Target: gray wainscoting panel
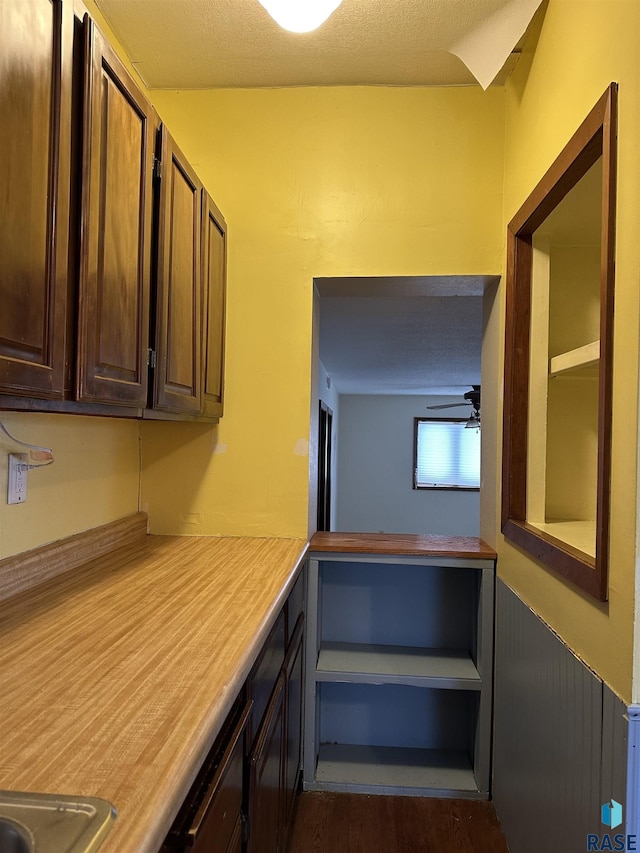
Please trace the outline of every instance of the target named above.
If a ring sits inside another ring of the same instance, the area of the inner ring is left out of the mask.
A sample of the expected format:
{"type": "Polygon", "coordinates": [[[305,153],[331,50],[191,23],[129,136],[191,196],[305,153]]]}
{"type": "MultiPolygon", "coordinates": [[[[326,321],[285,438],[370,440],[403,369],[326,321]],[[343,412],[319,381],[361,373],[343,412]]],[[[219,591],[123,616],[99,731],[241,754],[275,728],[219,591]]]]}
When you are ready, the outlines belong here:
{"type": "MultiPolygon", "coordinates": [[[[586,833],[602,831],[599,819],[602,798],[601,775],[603,707],[603,684],[513,592],[504,582],[498,579],[496,605],[496,656],[493,796],[511,853],[577,853],[586,849],[586,833]]],[[[608,774],[612,780],[619,776],[617,750],[613,749],[613,734],[606,749],[608,774]]],[[[607,713],[618,713],[611,702],[607,713]]]]}
{"type": "Polygon", "coordinates": [[[626,830],[628,834],[634,834],[640,839],[640,705],[635,704],[627,707],[627,718],[628,722],[627,737],[628,744],[627,755],[626,813],[626,830]]]}
{"type": "MultiPolygon", "coordinates": [[[[602,754],[600,798],[601,803],[614,799],[624,805],[626,800],[628,749],[628,730],[629,726],[626,704],[609,689],[607,685],[603,684],[602,754]]],[[[598,831],[602,831],[605,827],[601,827],[598,831]]]]}

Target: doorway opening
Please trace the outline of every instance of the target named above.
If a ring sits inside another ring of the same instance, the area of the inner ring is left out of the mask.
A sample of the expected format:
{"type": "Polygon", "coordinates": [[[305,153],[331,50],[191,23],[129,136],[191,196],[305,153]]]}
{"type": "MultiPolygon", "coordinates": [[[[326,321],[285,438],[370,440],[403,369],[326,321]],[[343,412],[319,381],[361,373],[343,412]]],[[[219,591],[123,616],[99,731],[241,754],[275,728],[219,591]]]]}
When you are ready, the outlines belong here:
{"type": "Polygon", "coordinates": [[[481,360],[484,292],[488,286],[498,286],[498,276],[424,276],[416,277],[317,278],[314,282],[314,319],[311,430],[310,534],[316,529],[349,532],[399,533],[432,533],[479,536],[480,499],[479,490],[414,489],[415,418],[467,418],[465,393],[481,383],[481,360]],[[428,411],[427,406],[453,406],[457,408],[428,411]]]}

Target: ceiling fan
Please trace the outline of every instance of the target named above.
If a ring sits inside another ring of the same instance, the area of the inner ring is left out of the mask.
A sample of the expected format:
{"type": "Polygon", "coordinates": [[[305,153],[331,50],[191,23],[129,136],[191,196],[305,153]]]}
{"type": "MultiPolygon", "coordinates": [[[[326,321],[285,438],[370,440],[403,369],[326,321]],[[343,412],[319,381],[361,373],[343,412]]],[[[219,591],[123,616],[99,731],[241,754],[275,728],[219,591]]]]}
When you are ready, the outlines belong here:
{"type": "Polygon", "coordinates": [[[432,410],[444,409],[471,405],[472,411],[465,428],[473,428],[480,429],[481,424],[480,415],[481,389],[481,385],[472,385],[473,390],[466,392],[463,396],[464,402],[435,405],[436,406],[428,406],[425,408],[432,410]]]}

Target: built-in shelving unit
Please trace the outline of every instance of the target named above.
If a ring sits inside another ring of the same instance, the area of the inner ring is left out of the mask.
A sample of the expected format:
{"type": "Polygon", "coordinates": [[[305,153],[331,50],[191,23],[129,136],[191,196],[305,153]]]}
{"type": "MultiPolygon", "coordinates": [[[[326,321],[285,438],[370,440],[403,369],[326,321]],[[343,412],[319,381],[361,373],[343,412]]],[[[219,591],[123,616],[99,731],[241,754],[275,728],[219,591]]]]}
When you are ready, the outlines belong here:
{"type": "Polygon", "coordinates": [[[507,301],[506,327],[502,529],[505,537],[596,598],[606,601],[609,539],[612,402],[617,85],[611,84],[508,226],[507,301]]]}
{"type": "MultiPolygon", "coordinates": [[[[350,534],[346,540],[339,534],[323,533],[313,538],[309,562],[304,789],[483,798],[489,795],[493,629],[493,602],[495,554],[478,540],[460,540],[460,553],[452,546],[444,553],[432,553],[441,549],[444,537],[416,537],[412,553],[393,553],[394,536],[385,536],[385,553],[374,553],[379,541],[373,542],[364,534],[350,534]],[[345,550],[326,551],[313,549],[336,546],[345,550]]],[[[399,537],[398,550],[406,549],[406,538],[399,537]]]]}
{"type": "Polygon", "coordinates": [[[599,339],[601,248],[600,226],[602,163],[600,158],[533,233],[532,244],[530,392],[530,439],[527,449],[527,521],[531,528],[565,548],[572,548],[586,559],[595,560],[596,540],[597,445],[599,397],[600,345],[599,339]]]}

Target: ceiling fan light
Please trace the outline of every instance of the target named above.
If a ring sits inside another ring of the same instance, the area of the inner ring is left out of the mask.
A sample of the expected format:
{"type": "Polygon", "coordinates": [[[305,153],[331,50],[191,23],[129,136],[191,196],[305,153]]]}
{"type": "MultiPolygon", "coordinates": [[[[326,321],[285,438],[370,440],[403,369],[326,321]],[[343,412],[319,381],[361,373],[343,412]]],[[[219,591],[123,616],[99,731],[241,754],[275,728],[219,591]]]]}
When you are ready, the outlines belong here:
{"type": "Polygon", "coordinates": [[[473,411],[464,427],[466,429],[475,429],[480,430],[481,426],[480,417],[479,412],[473,411]]]}
{"type": "Polygon", "coordinates": [[[343,0],[259,0],[260,4],[264,7],[271,16],[282,28],[291,32],[302,33],[317,29],[337,8],[343,0]]]}

